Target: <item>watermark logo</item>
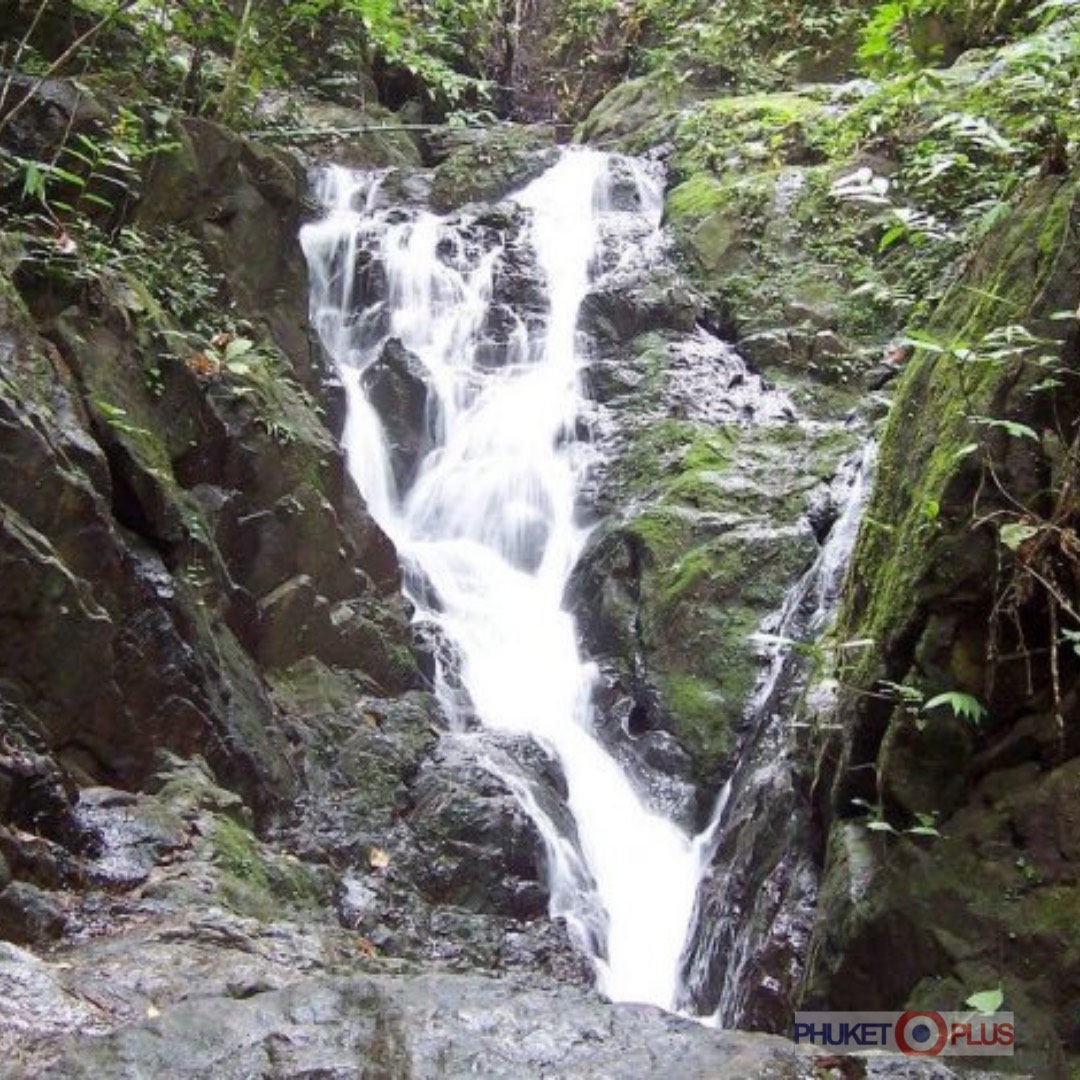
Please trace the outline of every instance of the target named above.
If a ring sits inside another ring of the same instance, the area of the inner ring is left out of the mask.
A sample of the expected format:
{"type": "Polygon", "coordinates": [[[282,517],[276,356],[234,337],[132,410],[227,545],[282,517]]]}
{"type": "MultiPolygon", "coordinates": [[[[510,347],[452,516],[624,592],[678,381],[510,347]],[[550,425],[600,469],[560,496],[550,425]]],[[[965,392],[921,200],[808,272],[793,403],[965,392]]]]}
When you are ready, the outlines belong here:
{"type": "Polygon", "coordinates": [[[797,1045],[850,1054],[877,1052],[900,1054],[911,1057],[966,1056],[1013,1056],[1015,1033],[1014,1017],[1012,1012],[979,1013],[971,1012],[906,1011],[901,1012],[799,1012],[795,1014],[794,1041],[797,1045]]]}

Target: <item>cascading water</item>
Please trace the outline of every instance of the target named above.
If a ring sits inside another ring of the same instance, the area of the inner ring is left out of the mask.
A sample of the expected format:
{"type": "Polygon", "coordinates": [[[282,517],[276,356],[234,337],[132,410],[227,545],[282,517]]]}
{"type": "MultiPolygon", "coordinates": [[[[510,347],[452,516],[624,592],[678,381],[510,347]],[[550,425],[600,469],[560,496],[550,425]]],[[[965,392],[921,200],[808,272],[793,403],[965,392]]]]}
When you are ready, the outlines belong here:
{"type": "Polygon", "coordinates": [[[592,732],[590,703],[597,672],[579,654],[573,618],[561,606],[566,583],[587,535],[575,519],[575,503],[590,460],[589,444],[575,435],[582,406],[581,376],[584,359],[575,326],[606,236],[637,247],[658,230],[662,188],[639,163],[576,149],[514,197],[518,209],[493,220],[462,213],[453,219],[388,206],[380,197],[380,177],[329,168],[320,179],[326,217],[304,229],[302,240],[312,273],[312,319],[348,390],[349,412],[344,439],[352,471],[374,515],[395,542],[408,572],[418,620],[435,627],[452,645],[457,671],[440,663],[436,687],[452,724],[467,734],[470,707],[486,729],[529,735],[559,759],[577,835],[561,833],[516,772],[503,777],[534,818],[547,845],[553,915],[565,917],[578,942],[592,956],[601,988],[613,1000],[647,1002],[670,1008],[677,999],[680,961],[705,850],[671,822],[653,813],[592,732]],[[415,462],[395,461],[390,416],[380,416],[365,394],[365,375],[396,340],[426,386],[426,431],[416,433],[415,462]],[[512,308],[498,298],[511,247],[535,261],[541,294],[512,308]]]}
{"type": "Polygon", "coordinates": [[[797,776],[807,754],[798,729],[788,722],[798,711],[796,703],[806,684],[809,665],[796,646],[816,640],[832,617],[868,494],[876,460],[876,444],[871,442],[834,477],[831,503],[840,511],[814,563],[794,586],[760,638],[768,663],[746,708],[748,734],[714,820],[709,867],[699,888],[698,907],[686,954],[680,1006],[723,1026],[787,1030],[791,1003],[801,978],[817,884],[817,870],[811,857],[809,810],[797,776]]]}

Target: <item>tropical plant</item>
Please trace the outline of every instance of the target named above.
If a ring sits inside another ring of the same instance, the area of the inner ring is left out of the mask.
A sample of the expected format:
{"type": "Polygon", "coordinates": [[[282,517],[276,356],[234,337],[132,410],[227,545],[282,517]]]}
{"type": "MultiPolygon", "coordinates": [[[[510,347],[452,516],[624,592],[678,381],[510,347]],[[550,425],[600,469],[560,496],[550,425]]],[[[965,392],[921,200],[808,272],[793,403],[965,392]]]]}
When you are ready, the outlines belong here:
{"type": "MultiPolygon", "coordinates": [[[[113,68],[113,78],[125,78],[122,71],[137,72],[139,91],[154,95],[165,104],[198,113],[211,113],[231,123],[241,121],[263,88],[291,83],[298,76],[328,74],[357,76],[377,65],[405,73],[434,109],[445,111],[462,104],[482,102],[486,95],[485,66],[493,27],[501,18],[497,0],[340,0],[93,0],[70,0],[75,34],[49,63],[42,77],[113,68]]],[[[24,61],[37,57],[35,42],[48,0],[42,0],[26,20],[7,60],[8,71],[20,71],[24,61]]],[[[9,112],[15,114],[26,106],[34,91],[24,93],[9,112]]],[[[0,117],[0,133],[12,117],[0,117]]]]}
{"type": "Polygon", "coordinates": [[[1025,18],[1036,5],[1019,0],[887,0],[874,6],[862,32],[859,57],[868,69],[875,72],[894,72],[915,69],[948,60],[963,50],[999,41],[1025,18]]]}

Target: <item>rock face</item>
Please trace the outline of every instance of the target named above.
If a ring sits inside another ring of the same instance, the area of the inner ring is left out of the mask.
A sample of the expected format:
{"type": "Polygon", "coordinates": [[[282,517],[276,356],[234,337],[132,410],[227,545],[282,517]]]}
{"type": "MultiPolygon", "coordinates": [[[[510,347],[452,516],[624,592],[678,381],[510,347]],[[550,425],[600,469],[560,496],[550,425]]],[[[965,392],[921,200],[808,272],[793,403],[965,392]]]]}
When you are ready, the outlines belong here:
{"type": "MultiPolygon", "coordinates": [[[[785,1030],[793,1007],[959,1008],[970,993],[997,985],[1025,1020],[1022,1067],[1052,1076],[1076,1050],[1075,991],[1074,870],[1059,830],[1074,757],[1075,500],[1068,476],[1075,467],[1075,245],[1065,223],[1076,213],[1074,172],[1036,182],[1038,154],[1012,122],[1012,77],[1024,46],[964,58],[950,72],[941,97],[898,124],[886,119],[895,88],[865,84],[692,100],[651,79],[622,84],[582,123],[582,138],[638,152],[664,142],[672,181],[665,211],[691,279],[705,298],[698,321],[737,345],[751,374],[783,384],[795,415],[829,421],[854,406],[867,420],[881,416],[895,392],[876,490],[855,555],[840,620],[813,663],[819,677],[777,706],[780,737],[772,740],[722,698],[744,661],[723,651],[760,624],[758,559],[778,550],[760,508],[786,506],[768,487],[796,466],[777,452],[789,437],[789,458],[813,456],[778,414],[755,452],[755,434],[699,424],[700,383],[673,410],[671,352],[639,366],[602,355],[591,371],[601,401],[638,402],[665,386],[668,433],[646,412],[623,445],[611,504],[634,511],[604,523],[579,569],[575,595],[586,638],[599,654],[625,658],[609,667],[617,724],[675,730],[717,781],[734,772],[727,814],[699,901],[704,914],[690,952],[715,958],[691,974],[691,996],[729,1021],[785,1030]],[[918,163],[950,112],[981,115],[1016,139],[1015,159],[1034,153],[1024,199],[1014,198],[1009,173],[984,160],[971,193],[926,178],[918,163]],[[1001,204],[998,224],[949,269],[970,204],[989,192],[1001,204]],[[958,228],[938,242],[886,239],[892,225],[917,207],[958,228]],[[726,560],[727,514],[751,516],[767,543],[726,560]],[[926,353],[889,342],[913,314],[931,340],[926,353]],[[697,715],[700,738],[686,743],[687,717],[697,715]],[[780,461],[756,475],[752,454],[780,461]],[[759,489],[742,503],[735,478],[759,489]],[[673,695],[680,678],[695,696],[673,695]]],[[[823,484],[779,517],[805,534],[786,538],[792,566],[826,538],[837,511],[823,484]]],[[[601,407],[596,424],[615,440],[618,426],[601,407]]]]}
{"type": "Polygon", "coordinates": [[[605,733],[625,757],[650,760],[701,788],[680,813],[689,827],[703,828],[714,796],[730,776],[745,729],[742,716],[763,666],[752,635],[782,604],[787,591],[814,559],[818,546],[810,514],[842,460],[857,444],[858,430],[837,415],[829,424],[803,424],[791,394],[769,386],[726,344],[694,322],[706,302],[654,251],[646,278],[638,264],[617,264],[599,279],[583,308],[582,323],[596,342],[587,376],[596,401],[590,422],[603,458],[584,497],[603,517],[572,577],[569,596],[586,647],[602,664],[606,682],[599,702],[605,733]]]}
{"type": "MultiPolygon", "coordinates": [[[[4,234],[0,288],[0,581],[0,936],[39,948],[55,940],[112,933],[144,918],[162,934],[192,918],[245,919],[250,927],[286,914],[318,924],[329,949],[348,926],[348,950],[461,969],[541,971],[573,984],[590,977],[561,928],[548,922],[543,843],[509,791],[454,744],[437,741],[442,718],[423,681],[411,638],[396,554],[359,499],[328,423],[338,424],[339,389],[307,331],[306,275],[297,239],[306,182],[298,162],[199,119],[176,124],[170,159],[154,162],[127,213],[146,254],[87,269],[4,234]]],[[[402,480],[423,449],[424,399],[408,355],[390,347],[369,377],[371,391],[399,405],[402,480]]],[[[539,762],[538,787],[558,785],[539,762]]],[[[91,120],[106,108],[83,101],[91,120]]]]}
{"type": "Polygon", "coordinates": [[[387,417],[387,433],[390,440],[391,462],[399,492],[407,490],[415,476],[417,467],[429,445],[427,406],[427,390],[421,363],[396,339],[390,339],[384,346],[380,355],[361,375],[361,382],[369,399],[380,415],[387,417]]]}
{"type": "Polygon", "coordinates": [[[444,213],[474,202],[497,202],[541,173],[553,163],[555,155],[555,131],[550,125],[498,125],[478,131],[448,129],[429,140],[428,151],[435,164],[430,194],[433,210],[444,213]]]}
{"type": "Polygon", "coordinates": [[[1080,1049],[1074,1004],[1080,971],[1074,928],[1080,897],[1076,852],[1063,825],[1075,811],[1077,660],[1059,629],[1075,618],[1069,610],[1078,562],[1070,540],[1061,548],[1055,538],[1075,527],[1074,474],[1080,389],[1074,372],[1080,344],[1074,322],[1054,323],[1049,316],[1075,306],[1078,255],[1064,231],[1077,206],[1076,182],[1038,184],[976,255],[966,274],[940,303],[933,326],[942,339],[961,332],[977,352],[990,349],[1005,316],[1043,344],[966,370],[945,355],[918,352],[904,374],[883,443],[880,479],[868,512],[879,527],[863,529],[838,628],[841,637],[872,639],[878,646],[844,664],[832,722],[838,726],[821,750],[817,793],[827,825],[824,885],[810,953],[807,1001],[876,1001],[883,1008],[936,1001],[955,1008],[976,985],[1000,985],[1027,1028],[1020,1041],[1037,1071],[1058,1068],[1057,1053],[1080,1049]],[[933,819],[940,837],[891,839],[864,830],[866,807],[899,831],[933,819]],[[986,708],[982,717],[947,705],[928,708],[932,695],[951,692],[969,695],[986,708]],[[864,981],[855,971],[872,956],[883,961],[889,977],[864,981]],[[941,507],[929,532],[921,525],[930,500],[941,507]],[[1001,422],[982,427],[979,416],[1002,417],[1001,422]],[[910,688],[906,706],[897,698],[899,686],[910,688]],[[1054,372],[1053,385],[1032,390],[1054,372]]]}
{"type": "MultiPolygon", "coordinates": [[[[256,805],[290,790],[285,752],[258,667],[283,668],[308,655],[342,665],[365,664],[375,686],[400,691],[416,678],[408,650],[394,554],[346,480],[342,458],[297,378],[311,378],[312,367],[292,376],[288,350],[308,356],[302,308],[272,302],[279,289],[298,290],[303,280],[290,217],[280,213],[281,202],[300,194],[300,182],[286,160],[260,156],[239,141],[201,123],[190,134],[191,175],[182,159],[171,177],[186,193],[171,221],[204,230],[204,243],[222,234],[222,281],[266,336],[247,364],[231,368],[203,352],[161,344],[174,325],[153,296],[106,268],[87,299],[76,289],[66,295],[44,275],[41,261],[8,243],[2,307],[5,379],[2,400],[3,575],[14,587],[5,589],[1,665],[7,699],[49,748],[86,776],[116,784],[139,785],[152,773],[157,749],[202,753],[256,805]],[[275,257],[238,264],[234,252],[257,242],[275,257]],[[210,209],[210,190],[237,206],[210,209]]],[[[141,212],[158,222],[171,201],[151,181],[141,212]]]]}
{"type": "Polygon", "coordinates": [[[611,1008],[586,991],[442,972],[402,975],[371,959],[350,975],[342,970],[356,966],[354,939],[344,933],[322,936],[296,923],[264,924],[211,911],[187,923],[165,923],[149,934],[138,931],[99,943],[90,956],[57,970],[12,945],[0,944],[0,981],[8,988],[7,1015],[19,1024],[18,1057],[7,1056],[8,1075],[66,1077],[147,1075],[244,1077],[253,1075],[300,1076],[456,1077],[474,1074],[493,1077],[631,1075],[637,1077],[668,1075],[673,1067],[683,1076],[810,1078],[813,1065],[784,1040],[770,1036],[715,1032],[645,1007],[611,1008]],[[138,966],[130,962],[136,948],[142,956],[138,966]]]}

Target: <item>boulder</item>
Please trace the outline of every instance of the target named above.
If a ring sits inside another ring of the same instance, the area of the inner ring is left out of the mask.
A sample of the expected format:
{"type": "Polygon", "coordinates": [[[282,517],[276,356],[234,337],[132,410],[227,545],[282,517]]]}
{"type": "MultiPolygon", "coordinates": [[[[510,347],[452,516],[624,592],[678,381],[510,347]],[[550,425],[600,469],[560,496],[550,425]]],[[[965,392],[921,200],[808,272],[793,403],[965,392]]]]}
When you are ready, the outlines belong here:
{"type": "Polygon", "coordinates": [[[425,368],[418,358],[407,350],[398,339],[392,338],[385,343],[377,359],[361,373],[361,382],[369,400],[381,419],[388,439],[391,463],[398,491],[403,493],[409,490],[420,462],[431,445],[430,425],[432,421],[428,414],[428,393],[425,368]]]}
{"type": "Polygon", "coordinates": [[[431,193],[432,208],[441,214],[473,202],[497,202],[539,175],[554,162],[557,152],[554,146],[554,130],[548,126],[495,125],[481,129],[445,129],[430,146],[430,151],[438,163],[434,171],[431,193]]]}

